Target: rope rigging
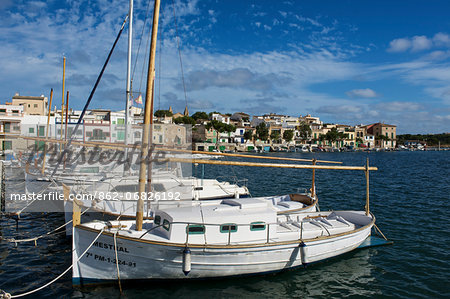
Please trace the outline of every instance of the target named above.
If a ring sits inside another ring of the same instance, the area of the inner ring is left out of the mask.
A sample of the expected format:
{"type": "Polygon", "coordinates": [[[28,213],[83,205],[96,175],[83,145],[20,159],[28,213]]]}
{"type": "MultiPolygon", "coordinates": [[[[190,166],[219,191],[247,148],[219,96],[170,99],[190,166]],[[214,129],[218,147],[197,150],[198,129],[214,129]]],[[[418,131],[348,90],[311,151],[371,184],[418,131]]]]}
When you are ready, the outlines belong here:
{"type": "Polygon", "coordinates": [[[175,29],[176,36],[177,46],[179,57],[181,72],[182,81],[184,93],[186,108],[187,106],[187,98],[186,87],[185,83],[183,66],[181,52],[180,44],[179,40],[180,40],[178,31],[177,20],[176,15],[175,4],[174,0],[172,0],[173,8],[173,13],[175,29]]]}

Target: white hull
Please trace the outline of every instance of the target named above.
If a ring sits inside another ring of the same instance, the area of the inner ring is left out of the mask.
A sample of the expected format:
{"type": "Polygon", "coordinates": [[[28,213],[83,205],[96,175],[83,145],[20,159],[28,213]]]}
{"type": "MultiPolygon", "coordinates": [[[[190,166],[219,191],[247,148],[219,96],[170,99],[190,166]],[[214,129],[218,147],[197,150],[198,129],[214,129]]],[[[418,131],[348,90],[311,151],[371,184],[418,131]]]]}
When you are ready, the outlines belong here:
{"type": "MultiPolygon", "coordinates": [[[[117,244],[120,275],[121,280],[150,279],[185,279],[208,278],[268,273],[296,267],[334,257],[357,248],[370,234],[373,222],[362,227],[345,233],[325,237],[321,236],[311,239],[271,240],[268,244],[262,240],[257,243],[247,244],[243,243],[196,245],[188,245],[191,252],[191,270],[186,276],[183,272],[183,252],[185,244],[171,244],[139,238],[145,231],[141,232],[138,238],[131,235],[131,231],[117,234],[117,244]]],[[[92,242],[99,233],[100,224],[85,226],[78,226],[73,237],[73,264],[73,283],[77,283],[111,280],[117,280],[117,272],[114,245],[114,237],[112,233],[103,233],[96,242],[77,263],[78,258],[92,242]]]]}

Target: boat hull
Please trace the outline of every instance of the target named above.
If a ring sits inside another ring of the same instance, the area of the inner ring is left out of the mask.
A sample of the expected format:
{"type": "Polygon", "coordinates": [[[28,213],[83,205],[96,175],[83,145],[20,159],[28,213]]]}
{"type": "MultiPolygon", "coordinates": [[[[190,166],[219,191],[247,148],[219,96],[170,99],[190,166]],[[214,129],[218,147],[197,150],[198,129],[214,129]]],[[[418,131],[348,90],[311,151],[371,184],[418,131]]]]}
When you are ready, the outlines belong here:
{"type": "MultiPolygon", "coordinates": [[[[372,224],[352,232],[336,236],[319,238],[311,240],[282,242],[265,244],[263,242],[251,245],[189,246],[191,254],[191,270],[186,276],[183,272],[183,252],[185,248],[185,244],[172,244],[153,242],[129,237],[117,236],[117,252],[119,264],[120,276],[122,280],[161,279],[183,279],[216,278],[240,275],[253,275],[284,270],[334,257],[357,248],[370,234],[372,224]]],[[[114,246],[114,235],[110,233],[103,233],[95,243],[78,262],[79,257],[91,243],[100,232],[97,230],[79,226],[74,229],[73,244],[74,248],[73,255],[73,283],[96,282],[116,280],[118,276],[114,246]]]]}

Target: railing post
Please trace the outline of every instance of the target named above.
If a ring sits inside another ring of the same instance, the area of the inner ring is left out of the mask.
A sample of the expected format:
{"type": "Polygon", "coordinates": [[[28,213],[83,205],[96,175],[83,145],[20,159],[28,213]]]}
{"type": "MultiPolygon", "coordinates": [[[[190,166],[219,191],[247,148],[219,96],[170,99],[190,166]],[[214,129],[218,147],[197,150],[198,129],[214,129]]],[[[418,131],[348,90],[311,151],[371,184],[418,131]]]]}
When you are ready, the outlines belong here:
{"type": "Polygon", "coordinates": [[[369,159],[367,158],[366,166],[365,167],[366,185],[366,203],[365,207],[366,215],[368,216],[370,212],[369,203],[369,159]]]}
{"type": "Polygon", "coordinates": [[[267,243],[271,242],[270,241],[270,224],[267,224],[267,243]]]}
{"type": "Polygon", "coordinates": [[[229,225],[228,228],[228,245],[230,245],[231,235],[231,225],[229,225]]]}

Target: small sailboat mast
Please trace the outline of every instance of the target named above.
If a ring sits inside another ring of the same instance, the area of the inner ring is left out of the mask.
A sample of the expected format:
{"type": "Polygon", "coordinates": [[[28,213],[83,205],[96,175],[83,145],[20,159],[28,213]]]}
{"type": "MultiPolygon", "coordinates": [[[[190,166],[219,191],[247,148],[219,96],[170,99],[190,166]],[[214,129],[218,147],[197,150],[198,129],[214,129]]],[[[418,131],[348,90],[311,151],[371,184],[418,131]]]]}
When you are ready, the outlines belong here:
{"type": "Polygon", "coordinates": [[[155,62],[156,44],[158,25],[160,4],[160,0],[155,0],[154,8],[152,32],[151,41],[149,63],[148,68],[145,107],[143,130],[141,149],[141,156],[139,178],[139,196],[136,214],[136,230],[141,232],[143,221],[144,203],[143,201],[146,194],[146,183],[150,185],[151,181],[151,176],[146,181],[147,167],[146,163],[150,163],[150,157],[148,157],[149,151],[149,142],[151,131],[151,127],[153,123],[153,83],[155,75],[155,62]]]}
{"type": "MultiPolygon", "coordinates": [[[[63,132],[64,126],[63,122],[64,108],[65,103],[64,99],[65,83],[65,73],[66,61],[66,57],[63,57],[63,69],[62,86],[62,97],[61,114],[61,130],[60,139],[63,140],[63,132]]],[[[60,149],[61,151],[61,148],[60,149]]]]}

